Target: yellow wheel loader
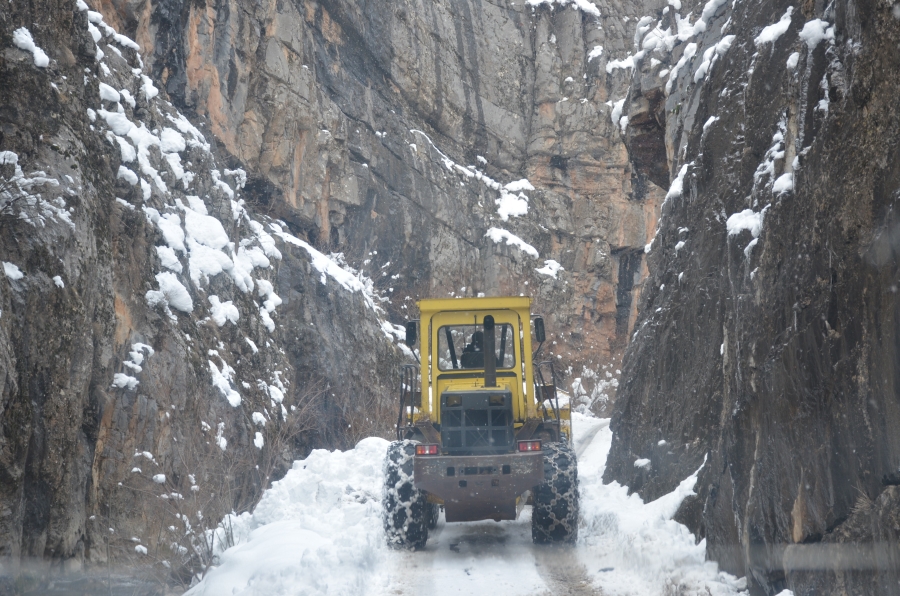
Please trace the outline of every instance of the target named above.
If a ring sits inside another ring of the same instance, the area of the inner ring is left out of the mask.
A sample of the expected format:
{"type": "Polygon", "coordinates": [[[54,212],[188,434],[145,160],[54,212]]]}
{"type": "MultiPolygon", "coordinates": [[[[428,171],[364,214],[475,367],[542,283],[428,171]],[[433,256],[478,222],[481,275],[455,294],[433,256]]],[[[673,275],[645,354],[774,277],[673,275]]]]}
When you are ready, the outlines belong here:
{"type": "Polygon", "coordinates": [[[546,336],[542,317],[531,315],[531,299],[526,297],[495,297],[487,298],[435,299],[419,301],[420,320],[406,323],[406,343],[412,348],[420,342],[420,364],[403,367],[396,441],[390,444],[384,466],[383,520],[388,546],[415,550],[424,546],[438,519],[438,507],[444,507],[446,522],[516,519],[528,500],[532,503],[532,537],[535,543],[574,542],[577,536],[578,518],[577,464],[572,445],[570,404],[558,402],[553,361],[535,363],[546,336]]]}

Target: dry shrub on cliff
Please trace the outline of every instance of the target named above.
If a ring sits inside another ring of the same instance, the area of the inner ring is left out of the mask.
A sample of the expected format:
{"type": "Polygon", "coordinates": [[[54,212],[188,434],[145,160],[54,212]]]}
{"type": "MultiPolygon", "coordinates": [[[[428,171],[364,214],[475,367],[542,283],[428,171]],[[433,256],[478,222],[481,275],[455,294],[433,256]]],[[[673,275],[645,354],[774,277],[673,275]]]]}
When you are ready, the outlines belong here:
{"type": "Polygon", "coordinates": [[[276,419],[262,421],[247,414],[248,419],[229,426],[236,435],[228,443],[221,441],[224,422],[214,428],[204,423],[202,432],[172,442],[169,474],[154,474],[155,459],[141,464],[150,471],[136,470],[120,488],[131,493],[132,501],[145,521],[143,535],[129,541],[122,538],[108,539],[109,558],[130,558],[136,562],[153,560],[159,583],[188,587],[214,563],[215,553],[234,544],[234,538],[228,523],[228,514],[252,511],[266,489],[286,472],[293,460],[308,450],[310,434],[316,431],[316,410],[323,394],[321,385],[311,384],[285,397],[283,414],[276,419]],[[261,447],[255,444],[257,431],[263,439],[261,447]]]}
{"type": "Polygon", "coordinates": [[[387,398],[370,393],[354,395],[345,391],[328,392],[320,406],[322,414],[319,430],[321,442],[327,445],[346,449],[354,446],[362,439],[374,436],[385,438],[391,438],[395,435],[396,419],[399,404],[395,399],[387,398]]]}

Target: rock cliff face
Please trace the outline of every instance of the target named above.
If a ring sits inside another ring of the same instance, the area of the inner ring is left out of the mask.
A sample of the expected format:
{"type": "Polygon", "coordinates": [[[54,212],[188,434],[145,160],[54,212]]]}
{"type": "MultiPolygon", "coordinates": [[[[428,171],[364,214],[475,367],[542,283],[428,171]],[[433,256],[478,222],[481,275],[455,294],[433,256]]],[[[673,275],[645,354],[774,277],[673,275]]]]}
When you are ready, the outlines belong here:
{"type": "Polygon", "coordinates": [[[142,71],[135,44],[111,29],[100,14],[68,2],[49,2],[37,7],[18,2],[0,15],[0,254],[4,270],[0,299],[0,557],[38,556],[66,560],[75,565],[148,553],[189,569],[198,555],[190,537],[207,524],[195,513],[202,508],[208,519],[251,505],[271,476],[312,445],[336,447],[377,430],[367,426],[381,408],[393,411],[392,396],[400,353],[370,280],[291,234],[288,226],[245,203],[245,171],[227,168],[232,159],[211,146],[212,135],[195,127],[167,101],[142,71]]]}
{"type": "Polygon", "coordinates": [[[701,466],[696,498],[684,505],[679,517],[707,541],[709,555],[740,576],[746,573],[754,593],[773,594],[788,586],[797,594],[895,593],[898,580],[896,502],[900,449],[894,430],[900,422],[900,299],[897,294],[900,254],[898,139],[900,119],[894,106],[900,89],[897,46],[900,41],[900,5],[876,1],[675,3],[639,22],[635,75],[624,110],[630,154],[636,169],[669,190],[648,256],[649,269],[633,343],[628,347],[612,426],[616,433],[605,478],[623,481],[647,499],[662,495],[701,466]],[[635,468],[636,458],[649,458],[650,466],[635,468]]]}
{"type": "Polygon", "coordinates": [[[13,1],[0,15],[0,257],[4,264],[0,302],[0,555],[49,557],[75,564],[151,554],[188,570],[197,568],[198,508],[214,523],[221,512],[248,507],[271,476],[310,445],[340,446],[383,428],[374,423],[392,411],[398,351],[394,324],[414,314],[414,299],[435,295],[529,294],[546,315],[555,341],[549,350],[568,371],[583,407],[603,408],[617,380],[612,372],[632,329],[645,268],[643,248],[653,234],[662,194],[645,173],[632,170],[620,133],[621,106],[630,81],[629,50],[635,18],[647,9],[604,2],[491,3],[478,1],[407,2],[205,3],[49,0],[39,4],[13,1]]]}
{"type": "Polygon", "coordinates": [[[102,8],[144,44],[143,57],[176,102],[204,117],[219,141],[251,173],[247,191],[272,213],[291,223],[316,245],[343,252],[350,263],[369,272],[399,318],[407,315],[408,297],[522,293],[534,296],[558,344],[552,348],[577,375],[590,376],[618,360],[636,315],[636,295],[645,272],[641,250],[653,232],[661,193],[641,174],[633,173],[611,111],[627,90],[629,70],[613,60],[628,53],[638,8],[614,3],[542,3],[462,1],[380,3],[336,1],[293,3],[160,3],[111,0],[102,8]],[[535,250],[518,248],[502,235],[486,235],[494,227],[514,234],[535,250]],[[524,178],[531,182],[515,191],[501,188],[524,178]]]}

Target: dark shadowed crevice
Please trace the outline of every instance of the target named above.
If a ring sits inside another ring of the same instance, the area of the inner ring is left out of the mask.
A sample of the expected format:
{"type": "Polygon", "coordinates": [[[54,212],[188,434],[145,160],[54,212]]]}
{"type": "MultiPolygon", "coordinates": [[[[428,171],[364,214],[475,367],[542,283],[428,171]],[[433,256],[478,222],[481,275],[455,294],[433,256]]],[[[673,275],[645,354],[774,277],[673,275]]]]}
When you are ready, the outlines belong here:
{"type": "Polygon", "coordinates": [[[611,251],[618,264],[618,281],[616,285],[616,337],[624,342],[628,333],[630,316],[632,311],[633,299],[633,289],[636,277],[639,273],[643,257],[643,249],[638,249],[627,247],[611,251]]]}

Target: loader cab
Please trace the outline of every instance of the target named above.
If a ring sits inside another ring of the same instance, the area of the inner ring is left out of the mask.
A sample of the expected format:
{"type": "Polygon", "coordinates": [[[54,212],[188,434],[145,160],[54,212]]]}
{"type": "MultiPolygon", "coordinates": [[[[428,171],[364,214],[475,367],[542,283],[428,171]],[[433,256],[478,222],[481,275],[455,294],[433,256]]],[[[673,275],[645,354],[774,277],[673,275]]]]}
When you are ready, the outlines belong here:
{"type": "Polygon", "coordinates": [[[419,304],[421,317],[418,323],[407,323],[407,344],[419,344],[421,360],[417,376],[411,369],[406,371],[402,385],[407,391],[407,398],[401,397],[401,412],[398,421],[398,438],[415,438],[430,443],[439,443],[443,454],[468,454],[508,453],[516,450],[516,441],[540,433],[543,438],[559,441],[561,434],[568,434],[568,416],[564,422],[558,412],[548,415],[546,383],[532,361],[533,350],[532,335],[540,343],[544,336],[543,321],[539,319],[532,332],[531,298],[526,297],[421,300],[419,304]]]}
{"type": "MultiPolygon", "coordinates": [[[[527,389],[532,382],[530,366],[526,368],[524,354],[530,355],[530,299],[492,299],[421,300],[423,340],[422,345],[423,412],[435,425],[474,426],[476,422],[486,422],[485,427],[492,427],[488,409],[476,407],[486,400],[486,406],[492,406],[491,401],[502,401],[508,412],[510,426],[514,427],[516,421],[523,423],[529,412],[528,403],[534,398],[527,389]],[[458,410],[463,420],[456,420],[458,410]],[[426,362],[425,349],[429,355],[426,362]],[[451,418],[445,421],[445,414],[451,418]]],[[[441,432],[445,439],[457,435],[441,432]]],[[[493,414],[495,423],[500,414],[493,414]]]]}

